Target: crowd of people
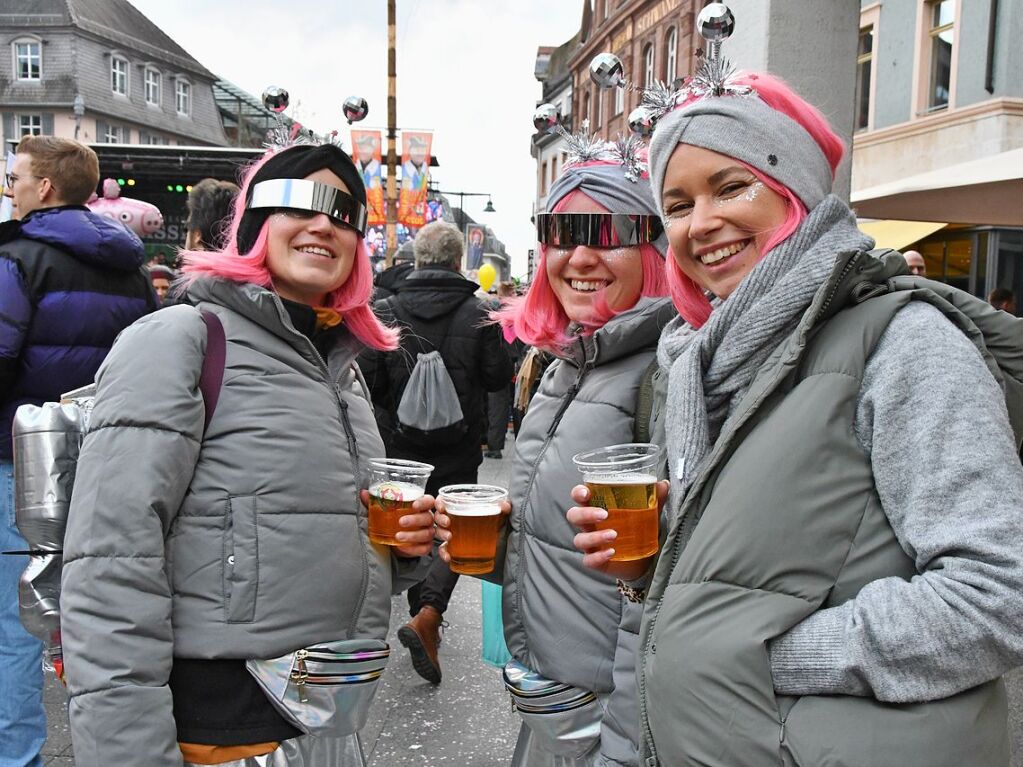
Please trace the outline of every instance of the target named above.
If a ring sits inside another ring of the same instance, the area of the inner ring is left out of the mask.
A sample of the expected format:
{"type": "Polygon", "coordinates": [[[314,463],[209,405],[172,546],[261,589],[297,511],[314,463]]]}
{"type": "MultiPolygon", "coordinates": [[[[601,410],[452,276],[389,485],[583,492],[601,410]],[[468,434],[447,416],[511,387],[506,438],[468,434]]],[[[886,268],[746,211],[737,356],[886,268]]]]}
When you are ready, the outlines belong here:
{"type": "MultiPolygon", "coordinates": [[[[77,468],[64,542],[61,621],[72,740],[80,765],[361,765],[358,733],[387,655],[391,595],[407,591],[410,619],[396,635],[420,676],[439,685],[441,628],[458,575],[449,568],[452,517],[437,495],[442,486],[476,482],[484,454],[502,458],[513,402],[520,414],[495,568],[482,577],[503,587],[503,628],[511,658],[504,677],[523,721],[511,763],[524,766],[1007,765],[1009,752],[1004,674],[1023,663],[1023,467],[1020,462],[1023,415],[1023,333],[1011,291],[996,289],[988,303],[929,279],[920,253],[878,252],[831,186],[845,147],[820,112],[780,80],[761,72],[687,94],[658,118],[649,148],[579,139],[537,222],[540,260],[523,296],[507,283],[491,298],[463,276],[464,234],[444,221],[428,224],[375,281],[366,242],[366,189],[352,157],[333,143],[274,147],[244,172],[240,186],[210,180],[194,187],[180,268],[149,266],[137,236],[82,207],[100,179],[95,153],[70,139],[22,139],[6,181],[16,220],[0,225],[0,496],[5,507],[0,550],[26,549],[15,523],[10,427],[17,407],[50,401],[95,379],[96,393],[77,468]],[[621,443],[652,443],[662,450],[654,499],[660,530],[657,554],[625,561],[615,557],[619,536],[572,464],[576,453],[621,443]],[[395,547],[367,539],[366,466],[380,456],[432,465],[425,491],[403,511],[395,547]],[[420,360],[436,351],[452,383],[462,417],[439,430],[411,429],[398,411],[420,360]]],[[[0,765],[36,765],[45,736],[40,645],[18,622],[18,581],[25,557],[1,556],[0,566],[0,765]]]]}

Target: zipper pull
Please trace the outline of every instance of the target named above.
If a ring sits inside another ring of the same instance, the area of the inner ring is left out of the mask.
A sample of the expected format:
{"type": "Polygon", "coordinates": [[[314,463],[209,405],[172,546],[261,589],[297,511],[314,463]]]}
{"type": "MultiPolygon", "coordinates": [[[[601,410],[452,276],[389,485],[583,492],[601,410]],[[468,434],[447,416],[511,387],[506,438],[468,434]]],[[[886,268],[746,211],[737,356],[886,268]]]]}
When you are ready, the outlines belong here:
{"type": "Polygon", "coordinates": [[[308,678],[308,672],[305,659],[309,651],[301,649],[296,652],[296,661],[291,673],[290,678],[295,686],[301,703],[307,703],[308,699],[306,695],[305,688],[306,682],[308,678]]]}

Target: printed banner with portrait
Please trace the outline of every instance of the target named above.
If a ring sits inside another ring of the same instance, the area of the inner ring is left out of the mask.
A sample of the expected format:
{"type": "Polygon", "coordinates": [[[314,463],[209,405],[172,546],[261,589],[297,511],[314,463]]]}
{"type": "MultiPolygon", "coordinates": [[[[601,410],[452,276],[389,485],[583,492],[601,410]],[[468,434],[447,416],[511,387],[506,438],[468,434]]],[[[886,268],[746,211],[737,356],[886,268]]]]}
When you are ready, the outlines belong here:
{"type": "Polygon", "coordinates": [[[432,132],[412,132],[404,131],[402,135],[402,172],[398,214],[398,221],[407,226],[417,228],[427,224],[427,193],[432,141],[432,132]]]}
{"type": "Polygon", "coordinates": [[[475,224],[468,224],[466,227],[466,270],[474,270],[479,269],[483,262],[483,257],[486,238],[486,226],[475,224]]]}
{"type": "Polygon", "coordinates": [[[382,131],[360,130],[352,130],[353,159],[362,175],[367,197],[368,226],[377,226],[385,223],[386,219],[384,203],[384,192],[382,178],[381,159],[382,131]]]}

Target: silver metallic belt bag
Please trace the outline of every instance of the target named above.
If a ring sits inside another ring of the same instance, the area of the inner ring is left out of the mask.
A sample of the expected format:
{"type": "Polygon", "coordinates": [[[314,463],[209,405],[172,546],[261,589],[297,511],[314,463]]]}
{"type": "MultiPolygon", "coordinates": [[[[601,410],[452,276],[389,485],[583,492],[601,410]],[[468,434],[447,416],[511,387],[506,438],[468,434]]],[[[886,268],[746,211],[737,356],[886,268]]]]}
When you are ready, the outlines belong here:
{"type": "Polygon", "coordinates": [[[512,705],[529,728],[535,740],[545,751],[555,755],[578,758],[590,751],[599,740],[603,709],[594,692],[546,678],[513,659],[504,667],[503,676],[505,685],[511,695],[512,705]]]}
{"type": "Polygon", "coordinates": [[[321,736],[339,737],[355,733],[365,725],[371,704],[390,653],[389,645],[385,641],[369,639],[355,639],[328,642],[295,651],[274,659],[246,661],[246,667],[283,718],[306,734],[321,736]]]}

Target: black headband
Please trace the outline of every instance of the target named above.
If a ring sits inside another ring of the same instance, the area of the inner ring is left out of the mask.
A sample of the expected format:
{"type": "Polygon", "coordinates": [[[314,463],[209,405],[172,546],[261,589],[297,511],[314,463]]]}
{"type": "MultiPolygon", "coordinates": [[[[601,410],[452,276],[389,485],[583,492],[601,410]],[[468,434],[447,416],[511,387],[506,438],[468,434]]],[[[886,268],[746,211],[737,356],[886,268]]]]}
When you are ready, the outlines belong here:
{"type": "Polygon", "coordinates": [[[573,247],[581,245],[602,248],[628,247],[655,242],[663,232],[663,226],[659,216],[606,213],[540,213],[536,218],[538,241],[542,244],[562,248],[573,247]]]}

